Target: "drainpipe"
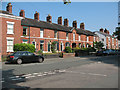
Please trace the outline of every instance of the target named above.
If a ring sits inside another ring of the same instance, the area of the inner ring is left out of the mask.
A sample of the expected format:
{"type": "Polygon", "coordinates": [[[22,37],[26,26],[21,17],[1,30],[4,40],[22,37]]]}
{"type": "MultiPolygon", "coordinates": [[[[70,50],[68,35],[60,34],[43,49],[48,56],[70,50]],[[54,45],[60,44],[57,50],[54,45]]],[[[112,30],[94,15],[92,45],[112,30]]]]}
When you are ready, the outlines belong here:
{"type": "Polygon", "coordinates": [[[59,52],[59,30],[58,32],[58,54],[59,52]]]}

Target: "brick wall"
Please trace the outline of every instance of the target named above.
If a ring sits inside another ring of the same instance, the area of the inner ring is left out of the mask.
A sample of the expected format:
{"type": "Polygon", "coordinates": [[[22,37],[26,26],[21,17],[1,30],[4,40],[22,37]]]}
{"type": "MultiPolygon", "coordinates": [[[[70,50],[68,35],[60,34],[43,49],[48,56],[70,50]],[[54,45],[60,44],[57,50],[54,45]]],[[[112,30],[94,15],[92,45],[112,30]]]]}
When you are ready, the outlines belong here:
{"type": "Polygon", "coordinates": [[[6,37],[13,37],[14,39],[14,44],[19,43],[21,43],[21,38],[20,37],[22,32],[21,31],[22,29],[21,24],[21,20],[10,19],[6,18],[2,18],[2,55],[10,54],[7,52],[7,41],[6,37]],[[7,34],[7,22],[6,24],[7,21],[16,23],[14,25],[14,34],[7,34]]]}

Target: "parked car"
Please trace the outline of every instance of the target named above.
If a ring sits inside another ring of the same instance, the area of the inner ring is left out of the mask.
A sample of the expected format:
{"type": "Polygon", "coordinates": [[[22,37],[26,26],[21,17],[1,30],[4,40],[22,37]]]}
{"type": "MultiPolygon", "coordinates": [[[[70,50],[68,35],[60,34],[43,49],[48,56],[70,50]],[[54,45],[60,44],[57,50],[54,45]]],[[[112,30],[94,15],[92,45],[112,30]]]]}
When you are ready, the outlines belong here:
{"type": "Polygon", "coordinates": [[[96,56],[102,56],[103,55],[103,51],[97,51],[96,54],[96,56]]]}
{"type": "Polygon", "coordinates": [[[103,54],[106,55],[114,55],[115,53],[115,51],[111,49],[110,49],[103,51],[103,54]]]}
{"type": "Polygon", "coordinates": [[[10,63],[15,63],[20,64],[30,62],[38,62],[42,63],[44,61],[44,57],[39,55],[34,55],[36,54],[26,51],[18,51],[8,56],[6,61],[10,63]]]}

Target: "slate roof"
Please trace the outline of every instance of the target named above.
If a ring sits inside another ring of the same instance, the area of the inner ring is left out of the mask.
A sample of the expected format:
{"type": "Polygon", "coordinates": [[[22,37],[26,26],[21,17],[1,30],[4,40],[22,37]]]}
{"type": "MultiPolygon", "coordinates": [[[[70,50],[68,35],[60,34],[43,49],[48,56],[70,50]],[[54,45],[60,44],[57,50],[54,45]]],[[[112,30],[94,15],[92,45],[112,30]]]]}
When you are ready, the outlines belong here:
{"type": "Polygon", "coordinates": [[[10,13],[7,11],[0,10],[0,13],[11,15],[12,15],[14,14],[10,13]]]}
{"type": "Polygon", "coordinates": [[[47,29],[58,30],[62,31],[71,32],[71,31],[73,28],[74,27],[69,27],[61,25],[55,24],[56,23],[51,23],[39,20],[39,21],[34,19],[24,18],[26,19],[22,19],[21,24],[22,25],[34,27],[43,28],[47,29]]]}
{"type": "MultiPolygon", "coordinates": [[[[24,18],[26,19],[22,19],[21,24],[27,26],[35,27],[48,29],[57,30],[68,32],[73,32],[71,31],[75,28],[73,27],[68,27],[66,26],[53,23],[51,23],[39,20],[39,21],[34,19],[24,18]]],[[[81,34],[88,35],[89,37],[89,35],[93,36],[96,35],[92,32],[87,30],[77,29],[76,30],[78,34],[81,34]]]]}

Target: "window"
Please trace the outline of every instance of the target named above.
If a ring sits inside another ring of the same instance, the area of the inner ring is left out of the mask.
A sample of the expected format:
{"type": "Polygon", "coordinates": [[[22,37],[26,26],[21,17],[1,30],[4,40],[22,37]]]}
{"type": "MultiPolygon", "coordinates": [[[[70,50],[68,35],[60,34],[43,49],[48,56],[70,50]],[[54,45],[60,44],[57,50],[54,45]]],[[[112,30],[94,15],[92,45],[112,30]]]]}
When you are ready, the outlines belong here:
{"type": "Polygon", "coordinates": [[[40,37],[43,38],[43,35],[44,29],[40,29],[40,37]]]}
{"type": "Polygon", "coordinates": [[[104,41],[103,37],[102,40],[103,41],[104,41]]]}
{"type": "Polygon", "coordinates": [[[11,22],[7,21],[7,34],[15,34],[13,32],[14,26],[14,22],[11,22]]]}
{"type": "Polygon", "coordinates": [[[40,40],[40,50],[44,51],[44,46],[43,48],[44,44],[44,41],[42,40],[40,40]]]}
{"type": "Polygon", "coordinates": [[[87,35],[87,43],[89,41],[89,37],[87,35]]]}
{"type": "Polygon", "coordinates": [[[54,31],[54,38],[57,38],[57,31],[54,31]]]}
{"type": "Polygon", "coordinates": [[[81,41],[81,36],[79,34],[79,41],[81,41]]]}
{"type": "Polygon", "coordinates": [[[75,33],[73,33],[73,39],[75,42],[75,33]]]}
{"type": "Polygon", "coordinates": [[[23,36],[26,35],[27,35],[27,28],[23,28],[23,36]]]}
{"type": "Polygon", "coordinates": [[[29,55],[26,53],[28,52],[25,52],[21,54],[24,56],[29,55]]]}
{"type": "Polygon", "coordinates": [[[66,34],[66,40],[68,40],[68,31],[66,34]]]}
{"type": "Polygon", "coordinates": [[[112,38],[112,42],[114,45],[114,38],[112,38]]]}
{"type": "Polygon", "coordinates": [[[36,49],[36,42],[34,40],[32,43],[35,47],[36,49]]]}
{"type": "Polygon", "coordinates": [[[28,52],[28,56],[34,55],[33,54],[33,53],[28,52]]]}
{"type": "Polygon", "coordinates": [[[94,43],[96,41],[94,36],[94,43]]]}
{"type": "Polygon", "coordinates": [[[7,39],[7,52],[13,52],[13,39],[7,39]]]}

